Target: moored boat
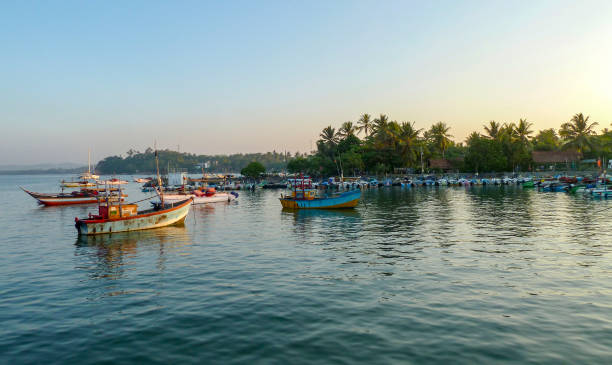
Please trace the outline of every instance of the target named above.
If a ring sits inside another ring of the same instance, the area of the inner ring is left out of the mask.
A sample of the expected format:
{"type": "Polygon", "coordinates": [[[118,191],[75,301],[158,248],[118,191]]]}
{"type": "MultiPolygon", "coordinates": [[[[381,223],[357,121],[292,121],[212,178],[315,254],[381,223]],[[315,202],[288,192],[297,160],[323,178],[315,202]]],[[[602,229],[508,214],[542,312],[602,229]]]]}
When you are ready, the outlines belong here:
{"type": "Polygon", "coordinates": [[[66,181],[62,180],[60,183],[61,187],[68,188],[80,188],[95,187],[96,183],[91,182],[87,180],[70,181],[66,181]]]}
{"type": "Polygon", "coordinates": [[[187,193],[171,194],[163,193],[163,198],[165,202],[177,202],[189,198],[193,199],[193,204],[204,204],[220,202],[230,202],[234,200],[238,197],[238,193],[234,192],[227,193],[225,192],[219,192],[212,188],[208,188],[206,191],[196,190],[187,193]]]}
{"type": "Polygon", "coordinates": [[[333,209],[352,208],[356,207],[361,196],[361,190],[357,189],[335,194],[322,193],[322,195],[318,195],[318,190],[313,187],[309,180],[302,178],[300,183],[296,178],[294,182],[293,188],[288,195],[281,195],[280,201],[283,208],[292,209],[333,209]]]}
{"type": "Polygon", "coordinates": [[[139,212],[137,204],[101,203],[99,209],[97,216],[90,213],[88,217],[83,219],[75,218],[75,227],[80,235],[88,235],[107,234],[117,232],[125,232],[143,230],[163,227],[175,224],[183,223],[189,211],[192,199],[186,199],[176,203],[169,203],[157,204],[151,209],[139,212]]]}
{"type": "MultiPolygon", "coordinates": [[[[79,204],[90,204],[97,203],[100,197],[98,190],[93,190],[85,189],[68,193],[48,194],[32,192],[20,187],[22,190],[35,199],[41,204],[48,206],[76,205],[79,204]]],[[[115,195],[109,199],[115,200],[119,199],[115,195]]],[[[122,194],[121,200],[128,195],[122,194]]]]}
{"type": "Polygon", "coordinates": [[[353,208],[357,206],[361,195],[361,190],[358,189],[330,195],[326,195],[321,197],[317,196],[317,189],[303,189],[294,191],[288,196],[281,196],[280,201],[283,208],[294,209],[332,209],[353,208]]]}
{"type": "Polygon", "coordinates": [[[128,181],[122,180],[115,178],[107,180],[97,182],[102,185],[119,185],[128,184],[128,181]]]}

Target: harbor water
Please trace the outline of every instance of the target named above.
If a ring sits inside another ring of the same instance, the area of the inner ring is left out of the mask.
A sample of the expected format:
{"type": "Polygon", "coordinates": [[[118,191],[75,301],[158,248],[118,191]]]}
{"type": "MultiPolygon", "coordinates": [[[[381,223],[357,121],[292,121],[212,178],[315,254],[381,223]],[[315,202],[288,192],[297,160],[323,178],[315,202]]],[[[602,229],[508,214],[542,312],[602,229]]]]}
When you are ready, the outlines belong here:
{"type": "MultiPolygon", "coordinates": [[[[42,207],[17,187],[43,192],[57,191],[61,176],[1,176],[0,245],[0,357],[2,363],[93,364],[243,363],[247,364],[356,363],[376,364],[411,363],[610,363],[612,356],[612,213],[612,203],[561,193],[543,193],[514,186],[386,188],[365,191],[359,208],[346,211],[283,211],[278,200],[281,190],[243,191],[235,202],[194,207],[183,226],[78,239],[73,220],[95,211],[96,206],[42,207]]],[[[146,198],[136,183],[127,186],[130,201],[146,198]]]]}

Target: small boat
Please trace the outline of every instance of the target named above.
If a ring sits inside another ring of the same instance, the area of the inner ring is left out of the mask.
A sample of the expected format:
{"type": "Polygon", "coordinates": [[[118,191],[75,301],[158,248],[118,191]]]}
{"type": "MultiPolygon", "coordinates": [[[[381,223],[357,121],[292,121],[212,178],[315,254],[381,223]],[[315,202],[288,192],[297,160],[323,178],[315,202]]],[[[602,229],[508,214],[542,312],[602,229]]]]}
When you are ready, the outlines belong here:
{"type": "MultiPolygon", "coordinates": [[[[97,203],[100,197],[99,191],[95,190],[84,189],[79,191],[74,191],[70,193],[47,194],[32,192],[20,187],[22,190],[35,199],[41,204],[48,206],[76,205],[79,204],[90,204],[97,203]]],[[[117,196],[113,196],[109,199],[117,200],[117,196]]],[[[122,194],[121,200],[128,195],[122,194]]]]}
{"type": "Polygon", "coordinates": [[[209,188],[205,191],[197,190],[187,193],[172,194],[168,194],[164,193],[163,198],[165,202],[177,202],[189,198],[193,199],[193,204],[203,204],[219,202],[230,202],[234,200],[238,197],[238,193],[234,192],[227,193],[223,192],[219,192],[214,188],[209,188]]]}
{"type": "Polygon", "coordinates": [[[60,183],[61,187],[68,188],[80,188],[95,187],[96,183],[91,182],[87,180],[67,181],[62,180],[60,183]]]}
{"type": "Polygon", "coordinates": [[[570,187],[568,184],[566,184],[555,182],[548,182],[538,186],[538,191],[545,192],[565,192],[569,191],[570,187]]]}
{"type": "Polygon", "coordinates": [[[302,189],[300,190],[295,190],[288,196],[281,196],[280,201],[283,208],[294,209],[332,209],[353,208],[357,206],[361,195],[361,190],[358,189],[331,195],[325,195],[321,197],[317,196],[317,189],[302,189]]]}
{"type": "Polygon", "coordinates": [[[292,209],[331,209],[352,208],[356,207],[361,196],[361,190],[359,189],[346,191],[341,193],[331,194],[323,193],[323,196],[318,195],[318,190],[314,188],[309,181],[302,179],[301,184],[294,183],[289,195],[281,195],[280,201],[283,208],[292,209]]]}
{"type": "Polygon", "coordinates": [[[60,186],[66,188],[85,188],[97,186],[95,180],[99,179],[99,176],[92,173],[91,165],[90,150],[88,152],[88,170],[80,175],[78,176],[78,180],[68,181],[61,180],[60,186]]]}
{"type": "Polygon", "coordinates": [[[128,181],[122,180],[116,178],[112,178],[114,179],[99,181],[98,183],[101,185],[119,185],[128,184],[128,181]]]}
{"type": "Polygon", "coordinates": [[[93,215],[90,213],[88,217],[83,219],[75,218],[75,227],[80,235],[89,235],[106,234],[118,232],[126,232],[158,228],[183,223],[189,211],[192,199],[186,199],[176,203],[165,203],[155,204],[153,208],[139,213],[137,204],[124,204],[109,202],[99,204],[98,215],[93,215]]]}
{"type": "Polygon", "coordinates": [[[522,187],[525,188],[535,188],[535,186],[534,181],[530,180],[531,181],[526,181],[522,183],[522,187]]]}
{"type": "Polygon", "coordinates": [[[147,183],[153,180],[151,179],[153,178],[134,178],[134,182],[141,183],[147,183]]]}
{"type": "Polygon", "coordinates": [[[605,185],[603,186],[597,187],[590,190],[590,193],[592,197],[597,198],[607,198],[612,197],[612,189],[610,189],[606,186],[605,185]]]}

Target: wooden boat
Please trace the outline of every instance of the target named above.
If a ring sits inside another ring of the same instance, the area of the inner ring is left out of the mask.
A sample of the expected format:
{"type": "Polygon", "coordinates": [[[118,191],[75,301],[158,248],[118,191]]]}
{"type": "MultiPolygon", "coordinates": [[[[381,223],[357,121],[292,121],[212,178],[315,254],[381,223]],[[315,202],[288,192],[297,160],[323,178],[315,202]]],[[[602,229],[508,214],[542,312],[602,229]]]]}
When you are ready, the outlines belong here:
{"type": "Polygon", "coordinates": [[[102,185],[119,185],[128,184],[128,181],[127,181],[114,178],[109,180],[99,181],[98,183],[102,185]]]}
{"type": "Polygon", "coordinates": [[[526,181],[522,183],[522,187],[525,188],[535,188],[535,186],[534,182],[530,180],[531,181],[526,181]]]}
{"type": "Polygon", "coordinates": [[[238,197],[238,193],[232,192],[228,193],[216,191],[214,188],[208,188],[206,191],[196,190],[186,193],[171,194],[163,193],[163,198],[165,202],[177,202],[189,198],[193,199],[193,204],[205,204],[219,202],[230,202],[234,200],[238,197]]]}
{"type": "MultiPolygon", "coordinates": [[[[86,189],[69,193],[47,194],[32,192],[20,187],[22,190],[35,199],[41,204],[48,206],[76,205],[79,204],[90,204],[97,203],[100,197],[99,191],[86,189]]],[[[117,196],[113,196],[109,199],[118,200],[117,196]]],[[[122,194],[121,201],[122,199],[128,195],[122,194]]]]}
{"type": "Polygon", "coordinates": [[[357,206],[361,195],[361,190],[353,190],[332,195],[325,195],[321,197],[317,196],[317,189],[302,189],[300,190],[295,190],[288,196],[281,196],[280,201],[283,207],[283,208],[294,209],[332,209],[353,208],[357,206]]]}
{"type": "Polygon", "coordinates": [[[70,181],[66,181],[62,180],[60,184],[62,186],[60,187],[69,188],[80,188],[95,187],[96,183],[91,182],[87,180],[70,181]]]}
{"type": "Polygon", "coordinates": [[[134,178],[134,182],[141,183],[147,183],[153,180],[151,179],[153,178],[134,178]]]}
{"type": "Polygon", "coordinates": [[[592,189],[590,191],[591,196],[595,198],[607,198],[612,197],[612,189],[609,189],[605,184],[604,186],[600,186],[592,189]]]}
{"type": "Polygon", "coordinates": [[[88,217],[83,219],[75,218],[75,227],[80,235],[89,235],[106,234],[118,232],[126,232],[150,229],[183,223],[189,211],[192,199],[186,199],[177,203],[171,203],[155,204],[153,208],[139,213],[137,204],[104,203],[100,203],[97,216],[90,213],[88,217]]]}
{"type": "Polygon", "coordinates": [[[282,207],[288,209],[334,209],[353,208],[357,206],[361,195],[361,190],[352,190],[340,193],[330,194],[324,192],[319,196],[318,190],[313,187],[311,180],[303,176],[299,179],[293,179],[293,190],[291,190],[289,195],[285,196],[281,195],[280,200],[282,207]]]}
{"type": "Polygon", "coordinates": [[[78,176],[78,180],[68,181],[61,181],[60,185],[65,188],[85,188],[97,186],[95,180],[99,179],[99,176],[92,173],[91,165],[90,150],[88,152],[88,170],[80,175],[78,176]]]}

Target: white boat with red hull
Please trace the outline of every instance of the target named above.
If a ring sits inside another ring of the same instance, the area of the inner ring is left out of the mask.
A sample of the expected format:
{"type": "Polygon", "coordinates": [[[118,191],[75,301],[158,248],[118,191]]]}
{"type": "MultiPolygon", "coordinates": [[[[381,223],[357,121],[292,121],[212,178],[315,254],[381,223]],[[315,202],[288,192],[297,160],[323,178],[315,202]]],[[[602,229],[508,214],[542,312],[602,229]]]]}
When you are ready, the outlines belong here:
{"type": "Polygon", "coordinates": [[[119,232],[126,232],[158,228],[183,223],[189,211],[192,202],[190,198],[177,203],[167,203],[155,205],[154,208],[140,212],[139,213],[137,204],[119,204],[115,203],[107,204],[103,203],[99,205],[99,210],[97,215],[90,214],[88,217],[83,219],[75,218],[75,227],[80,235],[90,235],[107,234],[119,232]]]}
{"type": "MultiPolygon", "coordinates": [[[[41,204],[48,206],[61,206],[66,205],[89,204],[97,203],[100,197],[99,190],[84,189],[67,193],[47,194],[28,191],[22,187],[20,187],[22,190],[35,199],[41,204]]],[[[115,194],[111,199],[116,201],[118,198],[115,194]]],[[[126,194],[122,194],[121,200],[127,196],[126,194]]]]}

